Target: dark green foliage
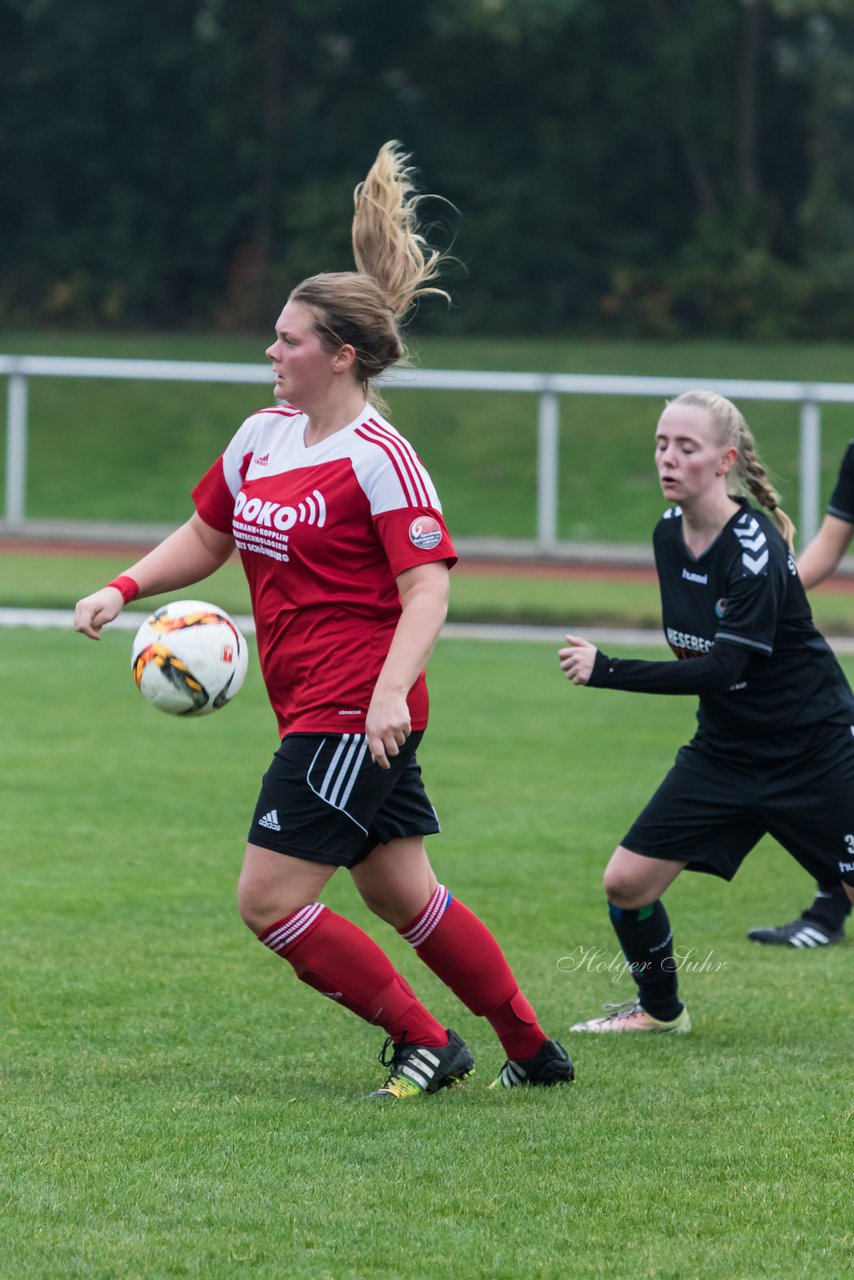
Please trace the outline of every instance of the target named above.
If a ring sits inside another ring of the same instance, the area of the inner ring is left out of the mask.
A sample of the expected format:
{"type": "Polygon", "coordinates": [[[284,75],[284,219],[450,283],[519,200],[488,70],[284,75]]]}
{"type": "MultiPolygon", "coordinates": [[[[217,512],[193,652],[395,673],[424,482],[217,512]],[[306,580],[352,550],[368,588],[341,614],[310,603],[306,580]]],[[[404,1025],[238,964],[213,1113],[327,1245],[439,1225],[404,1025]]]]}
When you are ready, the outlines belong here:
{"type": "Polygon", "coordinates": [[[595,6],[574,0],[428,0],[416,7],[385,0],[261,0],[250,6],[231,0],[76,0],[0,0],[0,163],[4,177],[0,229],[0,323],[249,328],[269,325],[290,286],[315,270],[349,268],[350,194],[382,141],[398,136],[413,153],[428,187],[454,202],[460,217],[438,201],[424,207],[465,266],[452,281],[457,306],[427,308],[427,323],[442,331],[539,332],[561,329],[629,336],[846,337],[854,333],[854,167],[850,154],[854,11],[837,0],[616,0],[595,6]]]}
{"type": "Polygon", "coordinates": [[[686,874],[667,894],[694,1032],[686,1037],[570,1037],[567,1024],[627,995],[601,889],[602,865],[691,726],[694,701],[571,689],[560,677],[553,646],[441,641],[430,665],[433,720],[419,757],[444,827],[429,849],[439,878],[494,930],[548,1032],[568,1041],[579,1075],[571,1090],[489,1091],[504,1055],[487,1022],[471,1016],[393,931],[367,912],[346,875],[335,875],[323,898],[377,939],[422,998],[473,1045],[478,1070],[467,1088],[377,1110],[363,1096],[379,1082],[381,1034],[295,979],[289,967],[252,940],[233,903],[246,822],[276,732],[255,665],[235,703],[213,717],[187,722],[162,715],[142,702],[129,674],[129,635],[108,633],[97,646],[69,632],[5,631],[1,768],[5,786],[0,822],[3,1035],[0,1039],[3,1159],[0,1168],[3,1280],[577,1280],[813,1280],[850,1274],[851,945],[779,955],[745,941],[747,928],[789,917],[810,895],[807,875],[769,839],[748,858],[734,885],[686,874]]]}

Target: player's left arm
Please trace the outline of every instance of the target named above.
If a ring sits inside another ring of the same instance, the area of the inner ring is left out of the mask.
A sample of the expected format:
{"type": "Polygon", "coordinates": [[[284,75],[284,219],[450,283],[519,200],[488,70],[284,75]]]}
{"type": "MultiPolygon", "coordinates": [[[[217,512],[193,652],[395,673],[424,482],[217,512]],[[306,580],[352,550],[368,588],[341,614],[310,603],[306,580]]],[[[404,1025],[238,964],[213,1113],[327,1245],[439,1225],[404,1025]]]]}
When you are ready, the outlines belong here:
{"type": "Polygon", "coordinates": [[[818,532],[801,554],[797,561],[798,572],[805,589],[809,590],[829,577],[837,568],[854,535],[854,524],[829,513],[824,519],[818,532]]]}
{"type": "Polygon", "coordinates": [[[434,561],[402,571],[396,578],[402,610],[389,651],[376,683],[366,717],[366,734],[372,758],[383,768],[390,768],[388,756],[395,756],[412,731],[407,696],[430,657],[446,617],[449,597],[449,569],[446,561],[434,561]]]}

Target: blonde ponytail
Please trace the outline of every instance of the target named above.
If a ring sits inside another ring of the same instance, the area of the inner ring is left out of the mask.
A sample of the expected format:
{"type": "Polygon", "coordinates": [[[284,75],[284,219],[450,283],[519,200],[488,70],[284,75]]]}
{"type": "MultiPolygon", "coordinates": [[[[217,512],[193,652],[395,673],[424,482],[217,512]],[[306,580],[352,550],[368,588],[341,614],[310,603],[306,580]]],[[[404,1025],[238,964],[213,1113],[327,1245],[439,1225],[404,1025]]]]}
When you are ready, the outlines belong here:
{"type": "Polygon", "coordinates": [[[356,352],[354,370],[370,402],[385,412],[385,405],[372,382],[394,363],[406,360],[408,353],[400,331],[402,322],[420,295],[437,294],[450,300],[450,295],[433,284],[446,257],[441,251],[430,249],[417,228],[417,209],[421,199],[414,191],[413,170],[407,166],[408,156],[396,141],[385,142],[363,182],[355,188],[352,242],[357,271],[318,274],[303,281],[291,292],[290,299],[313,308],[315,330],[324,348],[332,352],[349,343],[356,352]]]}
{"type": "Polygon", "coordinates": [[[359,272],[374,278],[385,294],[389,307],[397,318],[404,317],[418,297],[427,294],[436,294],[451,300],[447,292],[429,283],[437,277],[444,256],[440,251],[431,249],[417,229],[417,209],[424,197],[415,194],[412,169],[406,165],[409,158],[397,141],[389,141],[382,146],[365,180],[355,188],[352,240],[355,261],[359,272]]]}
{"type": "Polygon", "coordinates": [[[738,456],[735,466],[735,470],[744,487],[751,494],[758,504],[770,512],[779,531],[789,546],[793,547],[796,526],[779,505],[780,497],[772,485],[762,462],[758,455],[752,433],[742,419],[743,427],[738,445],[738,456]]]}

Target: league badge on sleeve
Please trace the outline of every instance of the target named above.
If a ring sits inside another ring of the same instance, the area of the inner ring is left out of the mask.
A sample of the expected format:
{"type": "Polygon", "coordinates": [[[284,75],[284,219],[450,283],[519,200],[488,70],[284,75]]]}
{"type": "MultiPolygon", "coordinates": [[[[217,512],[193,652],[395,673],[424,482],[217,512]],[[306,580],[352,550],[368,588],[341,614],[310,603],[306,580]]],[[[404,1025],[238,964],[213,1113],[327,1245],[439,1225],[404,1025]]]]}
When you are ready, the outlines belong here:
{"type": "Polygon", "coordinates": [[[442,530],[437,520],[427,515],[421,515],[412,522],[409,528],[409,537],[414,546],[421,550],[428,551],[436,547],[442,539],[442,530]]]}

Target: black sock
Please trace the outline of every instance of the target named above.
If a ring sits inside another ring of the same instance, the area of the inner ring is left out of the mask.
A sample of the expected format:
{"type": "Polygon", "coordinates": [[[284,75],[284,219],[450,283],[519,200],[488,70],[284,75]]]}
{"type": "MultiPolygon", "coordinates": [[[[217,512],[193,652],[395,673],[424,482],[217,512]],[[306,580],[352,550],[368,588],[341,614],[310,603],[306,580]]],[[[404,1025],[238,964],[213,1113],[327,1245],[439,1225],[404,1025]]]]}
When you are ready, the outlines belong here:
{"type": "Polygon", "coordinates": [[[838,881],[818,881],[817,886],[817,894],[812,904],[802,914],[802,919],[816,923],[831,932],[837,932],[843,928],[845,921],[851,910],[851,902],[843,886],[838,881]]]}
{"type": "Polygon", "coordinates": [[[668,1022],[677,1017],[683,1006],[677,995],[677,976],[673,958],[672,933],[667,913],[661,901],[657,900],[652,904],[636,909],[621,909],[608,902],[611,921],[637,986],[641,1007],[654,1017],[668,1022]]]}

